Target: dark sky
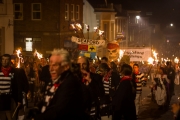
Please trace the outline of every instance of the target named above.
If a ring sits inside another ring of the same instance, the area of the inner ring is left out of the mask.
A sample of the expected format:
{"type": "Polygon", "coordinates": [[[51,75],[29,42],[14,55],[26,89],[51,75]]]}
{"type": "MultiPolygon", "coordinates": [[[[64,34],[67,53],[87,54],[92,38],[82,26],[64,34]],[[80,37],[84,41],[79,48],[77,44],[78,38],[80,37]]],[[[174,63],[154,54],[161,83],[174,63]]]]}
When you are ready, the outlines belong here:
{"type": "Polygon", "coordinates": [[[150,21],[153,23],[160,23],[162,27],[165,27],[171,23],[175,24],[173,25],[180,28],[180,0],[108,0],[108,2],[114,1],[116,3],[123,3],[127,5],[125,6],[130,6],[134,8],[135,10],[139,10],[143,12],[152,12],[152,16],[150,17],[150,21]]]}

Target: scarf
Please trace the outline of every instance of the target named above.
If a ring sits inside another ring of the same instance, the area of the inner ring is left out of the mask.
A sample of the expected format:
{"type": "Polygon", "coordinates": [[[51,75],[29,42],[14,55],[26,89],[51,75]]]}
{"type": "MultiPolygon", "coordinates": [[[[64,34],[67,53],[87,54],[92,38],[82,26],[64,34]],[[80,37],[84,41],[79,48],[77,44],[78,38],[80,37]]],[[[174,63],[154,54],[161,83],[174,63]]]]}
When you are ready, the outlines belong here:
{"type": "Polygon", "coordinates": [[[132,77],[130,76],[123,76],[120,81],[121,82],[127,80],[132,80],[132,77]]]}
{"type": "Polygon", "coordinates": [[[109,77],[111,76],[111,71],[112,73],[111,69],[104,77],[104,81],[109,81],[109,77]]]}
{"type": "Polygon", "coordinates": [[[11,72],[12,68],[10,67],[6,67],[8,68],[1,67],[1,71],[2,71],[5,77],[8,77],[10,72],[11,72]]]}

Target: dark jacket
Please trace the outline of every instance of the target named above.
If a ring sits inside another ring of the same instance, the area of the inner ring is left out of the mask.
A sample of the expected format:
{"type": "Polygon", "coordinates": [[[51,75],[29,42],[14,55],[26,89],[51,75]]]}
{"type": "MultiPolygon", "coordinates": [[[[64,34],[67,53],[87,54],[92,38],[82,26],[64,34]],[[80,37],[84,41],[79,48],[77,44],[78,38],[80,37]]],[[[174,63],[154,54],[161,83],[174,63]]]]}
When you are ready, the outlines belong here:
{"type": "Polygon", "coordinates": [[[121,117],[124,116],[125,120],[136,120],[136,113],[134,100],[134,96],[135,92],[133,94],[133,85],[131,80],[122,80],[124,81],[120,82],[119,86],[112,99],[112,104],[114,113],[113,118],[113,120],[121,120],[121,117]]]}
{"type": "Polygon", "coordinates": [[[47,83],[51,81],[51,76],[49,70],[49,65],[45,65],[47,66],[42,67],[42,70],[40,74],[39,79],[44,82],[45,82],[46,86],[47,84],[47,83]]]}
{"type": "Polygon", "coordinates": [[[81,120],[82,110],[82,91],[80,83],[77,79],[70,71],[67,71],[62,74],[61,75],[60,81],[63,81],[58,88],[55,94],[45,112],[40,114],[35,117],[35,120],[81,120]]]}
{"type": "Polygon", "coordinates": [[[92,106],[90,107],[95,107],[95,115],[93,115],[97,117],[97,118],[101,116],[99,116],[100,114],[100,103],[99,99],[105,95],[103,94],[105,94],[102,80],[102,76],[98,75],[100,74],[90,73],[91,80],[92,80],[90,84],[87,86],[90,92],[91,96],[92,103],[93,102],[95,103],[90,105],[92,106]]]}
{"type": "Polygon", "coordinates": [[[12,87],[11,85],[12,91],[12,96],[15,101],[15,102],[19,102],[22,103],[23,97],[22,91],[23,93],[24,91],[27,95],[29,89],[29,85],[28,80],[27,78],[24,70],[20,68],[14,68],[14,76],[12,80],[12,87]]]}

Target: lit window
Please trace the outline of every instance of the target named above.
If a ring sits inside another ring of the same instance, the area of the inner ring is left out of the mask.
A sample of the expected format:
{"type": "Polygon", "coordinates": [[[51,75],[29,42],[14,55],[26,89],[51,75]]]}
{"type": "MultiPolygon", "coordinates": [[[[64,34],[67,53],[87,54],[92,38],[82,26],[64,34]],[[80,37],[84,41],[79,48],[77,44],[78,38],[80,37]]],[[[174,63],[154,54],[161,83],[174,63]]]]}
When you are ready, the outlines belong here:
{"type": "Polygon", "coordinates": [[[41,18],[41,4],[39,3],[33,3],[32,6],[32,20],[40,20],[41,18]]]}
{"type": "Polygon", "coordinates": [[[15,3],[14,6],[14,14],[15,20],[22,20],[23,18],[23,4],[21,3],[15,3]]]}
{"type": "Polygon", "coordinates": [[[76,20],[79,20],[79,5],[76,5],[76,20]]]}
{"type": "Polygon", "coordinates": [[[65,4],[65,20],[69,20],[69,4],[65,4]]]}
{"type": "Polygon", "coordinates": [[[74,4],[71,4],[71,20],[74,20],[74,4]]]}
{"type": "Polygon", "coordinates": [[[26,48],[25,47],[26,51],[32,51],[33,50],[32,45],[33,45],[32,38],[25,38],[25,42],[26,48]]]}

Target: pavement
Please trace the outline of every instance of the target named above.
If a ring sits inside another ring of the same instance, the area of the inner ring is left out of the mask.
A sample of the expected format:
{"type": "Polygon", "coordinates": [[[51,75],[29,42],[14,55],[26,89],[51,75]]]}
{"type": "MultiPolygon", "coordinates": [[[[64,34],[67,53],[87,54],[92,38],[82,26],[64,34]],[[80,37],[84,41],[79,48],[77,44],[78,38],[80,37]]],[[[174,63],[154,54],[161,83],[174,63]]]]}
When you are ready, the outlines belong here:
{"type": "Polygon", "coordinates": [[[173,117],[173,113],[171,111],[171,106],[173,103],[177,103],[180,102],[178,98],[180,97],[180,85],[175,85],[175,95],[172,97],[170,105],[168,110],[160,110],[158,109],[158,105],[154,102],[151,100],[151,92],[149,86],[151,84],[149,81],[146,87],[143,87],[142,95],[142,99],[140,109],[138,120],[174,120],[173,117]]]}

